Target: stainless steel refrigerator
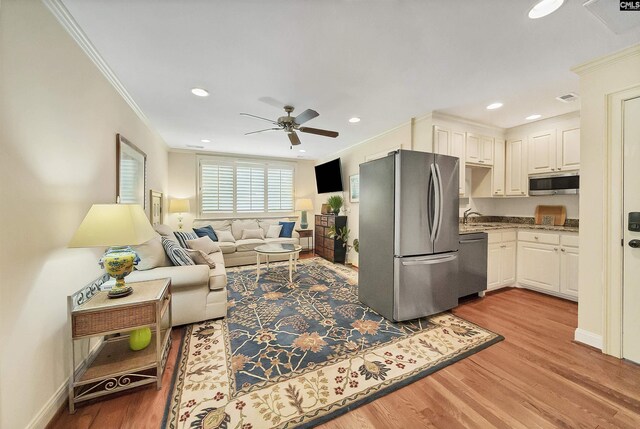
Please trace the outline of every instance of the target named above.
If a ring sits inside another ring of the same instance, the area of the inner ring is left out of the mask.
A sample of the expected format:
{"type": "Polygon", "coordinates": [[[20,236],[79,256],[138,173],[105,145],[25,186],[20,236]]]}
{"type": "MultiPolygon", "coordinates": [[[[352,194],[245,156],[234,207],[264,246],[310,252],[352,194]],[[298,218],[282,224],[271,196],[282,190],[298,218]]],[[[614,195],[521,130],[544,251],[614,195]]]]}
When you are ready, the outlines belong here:
{"type": "Polygon", "coordinates": [[[458,302],[458,259],[459,225],[458,180],[459,158],[417,151],[398,150],[383,158],[360,164],[359,245],[359,300],[390,320],[403,321],[435,314],[455,307],[458,302]]]}

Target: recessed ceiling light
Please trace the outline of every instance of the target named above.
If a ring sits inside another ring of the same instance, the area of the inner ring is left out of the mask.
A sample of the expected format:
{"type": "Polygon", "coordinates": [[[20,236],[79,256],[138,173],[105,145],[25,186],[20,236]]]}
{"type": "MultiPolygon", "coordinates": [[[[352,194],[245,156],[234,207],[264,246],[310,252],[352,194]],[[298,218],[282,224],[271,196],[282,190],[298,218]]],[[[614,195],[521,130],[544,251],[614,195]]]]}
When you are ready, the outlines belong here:
{"type": "Polygon", "coordinates": [[[200,88],[192,88],[191,91],[194,95],[201,97],[204,97],[209,96],[209,92],[207,90],[200,88]]]}
{"type": "Polygon", "coordinates": [[[541,118],[541,115],[539,114],[535,114],[528,116],[524,119],[529,120],[533,120],[541,118]]]}
{"type": "Polygon", "coordinates": [[[499,102],[495,102],[487,106],[486,109],[491,110],[497,109],[503,106],[503,103],[499,102]]]}
{"type": "Polygon", "coordinates": [[[303,149],[300,149],[299,152],[304,153],[307,151],[303,149]]]}
{"type": "Polygon", "coordinates": [[[198,149],[203,149],[204,147],[205,146],[199,145],[187,144],[186,147],[198,149]]]}
{"type": "Polygon", "coordinates": [[[208,139],[201,139],[201,142],[204,143],[209,143],[212,141],[208,139]]]}
{"type": "Polygon", "coordinates": [[[352,123],[356,123],[360,122],[361,119],[358,117],[353,117],[349,119],[349,122],[352,123]]]}
{"type": "Polygon", "coordinates": [[[536,19],[541,18],[550,14],[554,12],[561,7],[565,0],[541,0],[534,6],[529,10],[528,17],[531,19],[536,19]]]}

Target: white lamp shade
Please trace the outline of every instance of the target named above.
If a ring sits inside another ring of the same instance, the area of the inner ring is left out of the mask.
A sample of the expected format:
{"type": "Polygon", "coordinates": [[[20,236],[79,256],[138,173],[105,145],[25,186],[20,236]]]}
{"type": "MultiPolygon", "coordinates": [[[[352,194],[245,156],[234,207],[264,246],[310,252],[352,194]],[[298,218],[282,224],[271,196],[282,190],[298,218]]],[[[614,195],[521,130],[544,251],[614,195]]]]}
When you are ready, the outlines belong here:
{"type": "Polygon", "coordinates": [[[156,236],[155,232],[141,206],[136,204],[94,204],[87,214],[67,247],[106,247],[117,246],[138,245],[148,241],[156,236]]]}
{"type": "Polygon", "coordinates": [[[190,204],[188,199],[174,199],[170,200],[169,208],[169,212],[172,213],[182,213],[189,212],[190,210],[190,204]]]}
{"type": "Polygon", "coordinates": [[[309,210],[313,210],[313,205],[311,199],[305,198],[301,198],[303,199],[297,199],[295,203],[295,210],[298,211],[309,210]]]}

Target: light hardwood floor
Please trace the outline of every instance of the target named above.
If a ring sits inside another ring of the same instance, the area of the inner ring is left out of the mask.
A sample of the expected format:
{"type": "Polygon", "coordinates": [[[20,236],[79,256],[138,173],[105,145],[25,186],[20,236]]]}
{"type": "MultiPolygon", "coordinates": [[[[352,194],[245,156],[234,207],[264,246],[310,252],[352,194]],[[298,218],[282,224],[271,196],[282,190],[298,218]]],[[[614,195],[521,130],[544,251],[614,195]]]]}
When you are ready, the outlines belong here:
{"type": "MultiPolygon", "coordinates": [[[[577,304],[522,289],[508,289],[463,304],[454,310],[455,314],[503,335],[505,340],[414,383],[322,425],[322,429],[381,428],[632,428],[640,428],[640,366],[603,355],[598,351],[571,341],[577,322],[577,304]]],[[[179,334],[177,330],[162,391],[147,388],[112,399],[80,407],[73,417],[64,411],[50,424],[49,428],[155,428],[159,428],[175,359],[179,334]]]]}

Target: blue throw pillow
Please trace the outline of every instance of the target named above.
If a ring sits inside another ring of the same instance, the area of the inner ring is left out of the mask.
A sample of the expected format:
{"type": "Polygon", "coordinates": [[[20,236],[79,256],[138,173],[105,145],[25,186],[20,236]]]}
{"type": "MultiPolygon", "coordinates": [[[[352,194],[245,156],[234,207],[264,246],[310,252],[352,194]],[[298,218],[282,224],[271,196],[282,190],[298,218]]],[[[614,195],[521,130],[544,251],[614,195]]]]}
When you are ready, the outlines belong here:
{"type": "Polygon", "coordinates": [[[283,226],[282,227],[279,237],[286,238],[292,238],[292,236],[293,230],[295,226],[295,222],[282,222],[282,221],[278,224],[283,226]]]}
{"type": "Polygon", "coordinates": [[[218,238],[213,229],[210,225],[206,225],[206,226],[199,228],[193,228],[193,230],[196,234],[198,237],[202,237],[207,236],[213,241],[218,241],[218,238]]]}

